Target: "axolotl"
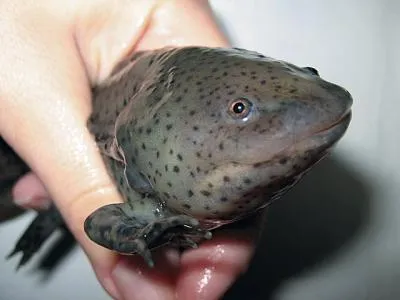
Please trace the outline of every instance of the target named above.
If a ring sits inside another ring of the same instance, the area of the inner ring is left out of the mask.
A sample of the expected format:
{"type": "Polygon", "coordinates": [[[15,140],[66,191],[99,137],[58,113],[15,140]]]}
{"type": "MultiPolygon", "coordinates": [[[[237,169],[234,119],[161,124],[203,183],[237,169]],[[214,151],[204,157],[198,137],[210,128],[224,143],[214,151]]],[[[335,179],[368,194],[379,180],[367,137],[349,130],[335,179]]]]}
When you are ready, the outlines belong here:
{"type": "MultiPolygon", "coordinates": [[[[324,158],[342,137],[348,128],[351,118],[352,97],[346,89],[320,78],[317,70],[311,67],[301,67],[254,52],[238,48],[170,47],[149,51],[137,52],[119,64],[108,79],[93,88],[93,110],[88,125],[109,172],[125,203],[106,205],[94,211],[85,221],[84,229],[90,239],[99,245],[123,254],[140,254],[150,267],[154,265],[150,249],[167,244],[179,247],[194,247],[203,240],[211,238],[211,231],[221,226],[250,216],[284,195],[293,186],[319,161],[324,158]]],[[[27,262],[52,232],[64,223],[55,206],[39,214],[18,242],[12,254],[20,252],[24,254],[21,263],[27,262]]],[[[3,181],[12,184],[13,180],[7,180],[7,174],[16,179],[29,169],[3,141],[0,153],[0,165],[3,181]]]]}

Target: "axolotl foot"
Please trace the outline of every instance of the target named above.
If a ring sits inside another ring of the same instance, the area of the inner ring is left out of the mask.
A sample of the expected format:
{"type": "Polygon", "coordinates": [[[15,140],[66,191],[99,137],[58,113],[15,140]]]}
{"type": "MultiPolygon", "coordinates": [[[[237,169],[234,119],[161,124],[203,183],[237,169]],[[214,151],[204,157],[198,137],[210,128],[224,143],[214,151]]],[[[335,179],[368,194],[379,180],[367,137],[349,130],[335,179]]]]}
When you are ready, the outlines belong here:
{"type": "Polygon", "coordinates": [[[84,228],[86,233],[92,241],[104,247],[125,255],[139,254],[145,261],[149,267],[154,267],[154,262],[150,250],[168,243],[175,247],[186,248],[196,248],[198,241],[212,238],[211,232],[200,228],[200,224],[198,220],[192,217],[185,215],[174,215],[156,218],[156,217],[134,211],[129,203],[120,203],[107,205],[100,208],[95,211],[86,219],[84,228]]]}

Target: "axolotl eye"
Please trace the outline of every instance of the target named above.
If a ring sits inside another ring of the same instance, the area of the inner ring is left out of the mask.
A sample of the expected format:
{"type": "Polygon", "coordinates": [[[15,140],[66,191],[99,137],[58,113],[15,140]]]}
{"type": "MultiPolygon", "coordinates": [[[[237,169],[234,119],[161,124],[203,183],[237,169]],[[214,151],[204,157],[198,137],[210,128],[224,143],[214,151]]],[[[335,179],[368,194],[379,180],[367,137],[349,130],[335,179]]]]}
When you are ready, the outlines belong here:
{"type": "Polygon", "coordinates": [[[232,101],[229,105],[229,107],[228,111],[230,115],[231,116],[235,119],[239,119],[245,121],[249,116],[249,115],[252,111],[253,107],[253,103],[249,100],[246,98],[242,97],[232,101]]]}
{"type": "Polygon", "coordinates": [[[312,67],[304,67],[303,69],[307,71],[312,75],[320,77],[319,76],[319,74],[318,70],[312,67]]]}

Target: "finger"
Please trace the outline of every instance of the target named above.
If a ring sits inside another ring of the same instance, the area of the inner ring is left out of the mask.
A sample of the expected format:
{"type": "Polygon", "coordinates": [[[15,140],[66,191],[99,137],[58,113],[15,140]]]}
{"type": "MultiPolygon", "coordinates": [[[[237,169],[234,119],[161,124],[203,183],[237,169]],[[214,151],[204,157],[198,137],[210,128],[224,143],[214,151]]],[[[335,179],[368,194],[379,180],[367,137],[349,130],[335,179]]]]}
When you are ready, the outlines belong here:
{"type": "Polygon", "coordinates": [[[217,231],[213,239],[204,243],[197,249],[184,252],[181,261],[181,271],[177,283],[177,299],[220,299],[223,295],[234,282],[238,276],[245,272],[254,253],[255,245],[260,233],[261,216],[259,216],[252,220],[246,220],[235,225],[234,228],[228,228],[217,231]]]}
{"type": "Polygon", "coordinates": [[[21,178],[14,187],[12,193],[13,198],[15,204],[22,207],[26,209],[43,210],[49,208],[50,204],[51,204],[50,197],[48,193],[40,179],[36,175],[32,173],[28,173],[21,178]]]}
{"type": "Polygon", "coordinates": [[[137,257],[123,257],[118,263],[113,271],[112,276],[119,290],[124,297],[124,299],[135,300],[159,300],[157,299],[164,300],[175,299],[175,288],[176,279],[179,273],[180,260],[179,253],[173,249],[161,249],[153,252],[153,257],[156,263],[156,268],[149,268],[141,258],[137,257]]]}

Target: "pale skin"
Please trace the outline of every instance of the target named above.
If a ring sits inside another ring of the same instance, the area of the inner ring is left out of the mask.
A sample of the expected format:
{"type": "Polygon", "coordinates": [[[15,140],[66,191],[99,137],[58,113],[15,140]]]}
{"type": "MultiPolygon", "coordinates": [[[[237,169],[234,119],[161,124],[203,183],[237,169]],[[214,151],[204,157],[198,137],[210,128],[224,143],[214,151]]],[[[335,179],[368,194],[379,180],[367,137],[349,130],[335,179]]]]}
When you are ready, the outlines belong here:
{"type": "Polygon", "coordinates": [[[89,0],[85,1],[37,0],[0,1],[0,43],[2,47],[0,58],[0,134],[32,168],[33,172],[22,178],[15,187],[13,193],[16,203],[27,208],[38,209],[47,205],[50,198],[54,201],[80,245],[85,251],[102,286],[114,299],[218,299],[246,268],[253,253],[255,228],[218,234],[199,248],[188,251],[179,257],[175,251],[158,251],[155,257],[157,268],[150,270],[139,257],[123,257],[98,246],[89,240],[83,230],[83,222],[90,213],[100,206],[121,201],[106,171],[95,144],[86,128],[86,121],[91,111],[90,86],[100,82],[106,78],[118,61],[133,51],[140,49],[153,49],[168,45],[230,46],[228,42],[217,26],[207,0],[164,0],[159,1],[139,0],[89,0]]]}

